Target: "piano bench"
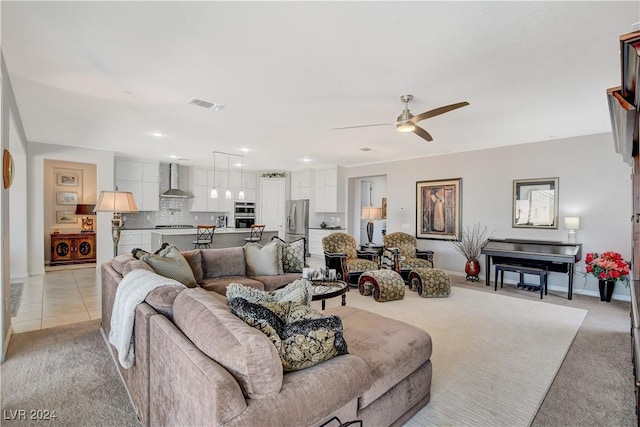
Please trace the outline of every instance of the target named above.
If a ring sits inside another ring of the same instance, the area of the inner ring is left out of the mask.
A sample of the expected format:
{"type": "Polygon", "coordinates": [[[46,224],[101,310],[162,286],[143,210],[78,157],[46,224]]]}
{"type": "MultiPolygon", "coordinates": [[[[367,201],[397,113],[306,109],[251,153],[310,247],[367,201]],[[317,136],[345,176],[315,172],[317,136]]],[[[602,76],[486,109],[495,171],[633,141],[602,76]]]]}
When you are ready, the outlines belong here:
{"type": "Polygon", "coordinates": [[[540,299],[543,299],[543,290],[545,295],[547,294],[547,279],[548,273],[547,269],[534,267],[505,264],[495,264],[495,283],[494,290],[497,291],[498,278],[498,274],[500,271],[500,287],[503,288],[504,271],[519,273],[519,278],[521,286],[525,286],[524,281],[524,274],[536,275],[539,277],[540,299]]]}

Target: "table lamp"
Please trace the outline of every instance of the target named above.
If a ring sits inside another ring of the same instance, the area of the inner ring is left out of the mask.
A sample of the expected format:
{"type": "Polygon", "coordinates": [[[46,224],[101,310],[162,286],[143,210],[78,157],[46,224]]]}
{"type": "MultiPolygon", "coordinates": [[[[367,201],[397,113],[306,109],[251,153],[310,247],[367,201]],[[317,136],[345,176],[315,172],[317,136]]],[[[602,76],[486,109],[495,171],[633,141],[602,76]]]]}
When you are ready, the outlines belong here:
{"type": "Polygon", "coordinates": [[[580,229],[580,217],[564,217],[564,226],[568,231],[568,243],[576,243],[576,235],[575,231],[580,229]]]}
{"type": "Polygon", "coordinates": [[[368,206],[370,207],[362,207],[362,214],[361,219],[367,219],[368,221],[366,229],[367,233],[368,241],[367,245],[372,246],[376,244],[372,242],[373,238],[374,226],[373,220],[377,220],[382,219],[382,209],[374,207],[368,206]]]}
{"type": "Polygon", "coordinates": [[[117,254],[117,248],[120,237],[120,231],[124,224],[121,215],[123,213],[133,213],[138,211],[132,192],[106,191],[102,191],[100,194],[94,210],[94,212],[113,212],[114,214],[112,221],[112,237],[114,245],[114,258],[117,254]]]}
{"type": "Polygon", "coordinates": [[[94,220],[92,217],[94,214],[95,204],[78,204],[76,206],[75,215],[82,215],[82,226],[81,233],[94,233],[94,220]]]}

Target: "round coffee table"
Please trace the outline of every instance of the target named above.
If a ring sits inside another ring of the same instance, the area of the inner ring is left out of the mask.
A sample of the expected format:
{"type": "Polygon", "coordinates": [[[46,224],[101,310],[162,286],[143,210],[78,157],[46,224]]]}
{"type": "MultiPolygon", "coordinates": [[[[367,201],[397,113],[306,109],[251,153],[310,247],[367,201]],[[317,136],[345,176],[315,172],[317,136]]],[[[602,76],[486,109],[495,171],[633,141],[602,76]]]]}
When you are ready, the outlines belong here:
{"type": "Polygon", "coordinates": [[[312,281],[313,291],[312,301],[322,300],[321,301],[323,311],[325,308],[325,300],[333,297],[342,296],[341,306],[346,306],[346,293],[348,290],[348,286],[346,282],[334,280],[329,281],[312,281]]]}

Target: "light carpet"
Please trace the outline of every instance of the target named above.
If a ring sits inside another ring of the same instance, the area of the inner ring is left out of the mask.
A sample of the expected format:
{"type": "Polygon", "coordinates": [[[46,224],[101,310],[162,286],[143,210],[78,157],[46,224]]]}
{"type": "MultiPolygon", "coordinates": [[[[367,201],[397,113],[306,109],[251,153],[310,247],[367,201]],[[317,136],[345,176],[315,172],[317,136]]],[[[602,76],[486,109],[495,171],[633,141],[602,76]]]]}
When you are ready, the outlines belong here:
{"type": "Polygon", "coordinates": [[[352,291],[348,294],[347,305],[364,309],[418,326],[430,334],[433,341],[433,377],[430,402],[404,425],[409,426],[528,426],[532,422],[586,315],[586,310],[515,298],[456,287],[452,287],[451,295],[447,298],[421,298],[415,292],[407,291],[403,300],[381,303],[352,291]]]}

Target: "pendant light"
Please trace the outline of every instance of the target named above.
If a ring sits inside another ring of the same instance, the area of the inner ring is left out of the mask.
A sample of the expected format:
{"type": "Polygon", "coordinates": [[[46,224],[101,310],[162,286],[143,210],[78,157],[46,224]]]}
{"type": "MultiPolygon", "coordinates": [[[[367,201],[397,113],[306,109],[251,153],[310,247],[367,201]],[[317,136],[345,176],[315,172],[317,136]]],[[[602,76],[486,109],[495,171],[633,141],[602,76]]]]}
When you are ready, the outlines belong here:
{"type": "Polygon", "coordinates": [[[240,190],[238,195],[238,199],[240,200],[244,200],[245,198],[245,193],[243,187],[243,158],[241,155],[240,159],[241,175],[241,185],[240,190]]]}
{"type": "Polygon", "coordinates": [[[228,185],[227,189],[225,193],[225,199],[230,199],[232,198],[232,194],[229,187],[230,183],[230,156],[231,155],[227,154],[228,165],[227,170],[228,174],[228,178],[227,185],[228,185]]]}
{"type": "Polygon", "coordinates": [[[213,177],[213,188],[211,189],[210,196],[213,199],[217,199],[218,195],[216,187],[216,151],[213,152],[214,156],[214,160],[213,177]]]}

